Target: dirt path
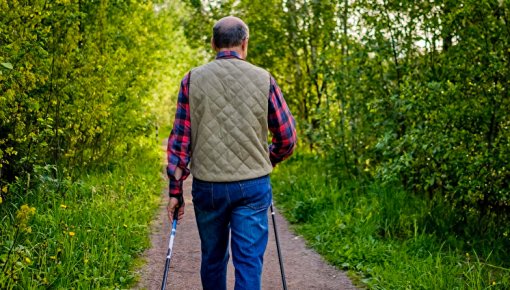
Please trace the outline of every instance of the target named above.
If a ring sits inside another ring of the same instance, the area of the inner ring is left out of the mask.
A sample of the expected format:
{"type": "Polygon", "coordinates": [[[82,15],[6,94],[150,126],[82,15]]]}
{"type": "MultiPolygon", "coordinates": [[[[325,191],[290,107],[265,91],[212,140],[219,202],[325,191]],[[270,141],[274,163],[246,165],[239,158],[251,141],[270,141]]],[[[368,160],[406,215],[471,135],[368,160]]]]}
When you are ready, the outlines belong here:
{"type": "MultiPolygon", "coordinates": [[[[319,255],[305,246],[304,240],[289,231],[289,224],[277,212],[276,220],[283,256],[288,289],[356,289],[346,274],[325,263],[319,255]]],[[[191,177],[184,184],[184,195],[186,204],[185,216],[178,226],[173,251],[172,261],[169,273],[167,289],[201,289],[200,274],[200,242],[194,216],[194,212],[191,197],[191,177]]],[[[139,271],[140,281],[133,289],[160,289],[168,242],[168,235],[170,227],[165,208],[167,201],[166,193],[163,193],[158,214],[152,226],[151,242],[153,246],[144,253],[144,257],[147,263],[139,271]]],[[[282,284],[271,218],[269,213],[270,225],[269,240],[264,260],[263,283],[263,289],[282,289],[282,284]]],[[[228,272],[228,289],[234,289],[234,273],[232,264],[230,261],[228,272]]]]}

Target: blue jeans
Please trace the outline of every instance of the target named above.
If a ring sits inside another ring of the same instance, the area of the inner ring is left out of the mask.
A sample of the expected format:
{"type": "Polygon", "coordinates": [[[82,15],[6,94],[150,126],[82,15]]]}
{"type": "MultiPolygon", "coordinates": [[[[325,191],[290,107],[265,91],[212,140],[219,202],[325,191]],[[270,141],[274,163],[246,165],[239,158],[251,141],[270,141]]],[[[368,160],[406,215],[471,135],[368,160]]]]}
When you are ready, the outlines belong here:
{"type": "Polygon", "coordinates": [[[201,263],[201,277],[203,289],[210,289],[221,290],[226,289],[227,264],[229,259],[228,245],[230,240],[235,272],[235,289],[261,289],[261,278],[264,254],[268,239],[268,224],[267,211],[272,199],[272,191],[269,176],[236,182],[207,182],[196,179],[193,180],[192,191],[193,201],[197,224],[201,241],[202,258],[201,263]]]}

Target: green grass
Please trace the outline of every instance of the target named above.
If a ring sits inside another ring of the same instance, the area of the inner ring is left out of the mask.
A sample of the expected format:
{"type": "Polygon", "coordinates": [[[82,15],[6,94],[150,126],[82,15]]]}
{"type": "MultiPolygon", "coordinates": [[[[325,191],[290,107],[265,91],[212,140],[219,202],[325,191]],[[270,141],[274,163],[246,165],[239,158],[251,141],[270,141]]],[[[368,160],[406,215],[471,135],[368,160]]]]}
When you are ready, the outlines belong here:
{"type": "Polygon", "coordinates": [[[510,289],[510,279],[508,239],[492,239],[492,237],[462,237],[449,233],[438,232],[434,225],[447,220],[447,216],[441,216],[424,200],[414,196],[395,186],[382,186],[373,181],[361,184],[338,175],[326,161],[301,154],[276,169],[272,176],[275,200],[297,232],[304,236],[310,246],[314,248],[330,262],[338,267],[349,271],[361,284],[373,289],[510,289]]]}
{"type": "Polygon", "coordinates": [[[159,201],[162,185],[160,177],[161,167],[161,160],[155,144],[145,144],[135,156],[131,156],[113,166],[111,170],[97,170],[84,175],[78,181],[56,180],[52,178],[54,167],[49,166],[38,169],[32,180],[32,184],[27,190],[27,180],[20,180],[9,188],[9,199],[0,204],[1,227],[0,232],[0,289],[99,289],[127,288],[136,278],[131,271],[137,256],[149,245],[148,233],[150,221],[159,201]]]}

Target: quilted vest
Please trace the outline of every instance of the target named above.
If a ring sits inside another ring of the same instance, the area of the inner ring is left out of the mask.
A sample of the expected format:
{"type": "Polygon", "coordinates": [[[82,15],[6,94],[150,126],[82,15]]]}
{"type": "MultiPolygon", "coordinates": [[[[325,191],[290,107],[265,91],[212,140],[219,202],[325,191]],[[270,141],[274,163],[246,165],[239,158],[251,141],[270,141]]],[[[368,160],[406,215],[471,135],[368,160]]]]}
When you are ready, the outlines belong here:
{"type": "Polygon", "coordinates": [[[268,140],[268,100],[270,84],[270,74],[264,70],[240,59],[219,59],[194,69],[190,72],[189,97],[191,128],[191,159],[190,170],[194,177],[204,181],[217,182],[225,182],[245,180],[260,177],[268,174],[273,170],[269,159],[268,140]]]}

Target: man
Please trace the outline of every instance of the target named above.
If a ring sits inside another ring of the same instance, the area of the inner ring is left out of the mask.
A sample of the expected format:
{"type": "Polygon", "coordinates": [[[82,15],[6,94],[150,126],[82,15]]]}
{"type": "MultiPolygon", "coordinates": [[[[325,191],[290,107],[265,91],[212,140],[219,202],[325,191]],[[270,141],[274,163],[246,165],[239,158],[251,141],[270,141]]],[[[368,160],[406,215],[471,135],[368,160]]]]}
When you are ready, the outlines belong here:
{"type": "Polygon", "coordinates": [[[172,222],[174,210],[179,209],[179,220],[184,215],[184,206],[182,195],[182,182],[191,172],[186,168],[190,160],[193,177],[192,193],[197,225],[201,241],[202,258],[201,265],[201,280],[204,289],[226,289],[226,273],[229,256],[228,246],[230,242],[235,270],[235,289],[260,289],[263,258],[268,238],[268,226],[267,211],[272,199],[272,195],[269,174],[274,166],[292,154],[296,140],[295,122],[275,81],[268,72],[245,61],[248,49],[249,29],[241,19],[230,16],[221,19],[214,25],[211,46],[217,53],[216,60],[192,70],[183,78],[178,99],[176,116],[168,144],[169,202],[167,208],[169,217],[172,222]],[[267,141],[268,131],[272,132],[272,144],[268,147],[267,141]]]}

